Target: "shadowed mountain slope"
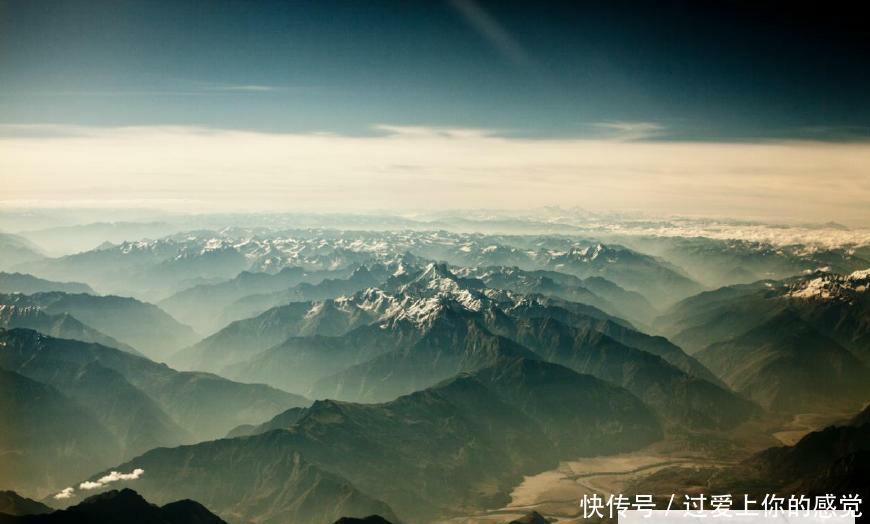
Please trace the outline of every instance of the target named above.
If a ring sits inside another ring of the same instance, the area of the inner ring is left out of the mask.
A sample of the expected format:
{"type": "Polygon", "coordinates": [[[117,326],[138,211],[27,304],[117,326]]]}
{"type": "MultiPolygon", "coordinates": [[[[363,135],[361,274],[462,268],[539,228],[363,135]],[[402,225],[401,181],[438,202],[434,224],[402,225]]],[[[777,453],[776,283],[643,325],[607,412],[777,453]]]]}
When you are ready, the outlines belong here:
{"type": "MultiPolygon", "coordinates": [[[[319,495],[297,468],[330,471],[375,498],[386,502],[401,516],[412,521],[456,514],[505,500],[506,493],[523,475],[556,465],[560,458],[638,448],[661,437],[661,430],[651,410],[625,390],[556,365],[534,360],[502,360],[493,367],[456,377],[434,387],[382,404],[357,404],[333,401],[316,401],[312,406],[283,417],[288,426],[256,435],[175,448],[154,450],[115,469],[143,468],[146,472],[135,487],[151,499],[158,500],[181,494],[197,498],[228,518],[233,514],[269,521],[267,515],[299,515],[300,502],[319,495]],[[263,502],[250,507],[248,500],[255,496],[263,502]],[[201,465],[192,469],[184,464],[201,465]]],[[[352,513],[345,510],[338,515],[389,515],[366,501],[352,513]]],[[[319,516],[311,522],[332,522],[337,516],[327,520],[319,516]]]]}
{"type": "Polygon", "coordinates": [[[0,515],[0,523],[19,524],[113,524],[117,523],[142,524],[225,524],[225,522],[200,504],[191,500],[181,500],[159,507],[149,503],[134,491],[129,489],[124,489],[119,491],[113,490],[93,496],[70,508],[40,515],[14,516],[0,515]]]}

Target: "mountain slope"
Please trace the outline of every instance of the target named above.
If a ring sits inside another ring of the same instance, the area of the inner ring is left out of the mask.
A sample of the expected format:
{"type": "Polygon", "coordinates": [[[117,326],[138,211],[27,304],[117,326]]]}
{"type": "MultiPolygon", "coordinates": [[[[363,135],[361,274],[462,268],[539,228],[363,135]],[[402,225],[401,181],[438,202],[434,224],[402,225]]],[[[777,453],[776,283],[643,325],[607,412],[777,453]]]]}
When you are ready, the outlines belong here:
{"type": "Polygon", "coordinates": [[[183,500],[170,503],[160,507],[151,504],[135,492],[129,489],[110,491],[91,497],[72,507],[46,514],[14,517],[0,514],[0,523],[21,524],[111,524],[119,522],[134,524],[225,524],[225,522],[198,503],[191,500],[183,500]]]}
{"type": "MultiPolygon", "coordinates": [[[[223,439],[190,446],[156,449],[130,462],[146,472],[134,484],[135,489],[157,503],[167,503],[181,496],[198,500],[232,523],[259,522],[270,524],[294,522],[329,523],[343,515],[366,515],[377,513],[392,517],[393,513],[385,504],[362,493],[345,479],[322,469],[305,460],[288,442],[286,432],[274,432],[255,439],[223,439]]],[[[128,465],[121,465],[121,470],[126,472],[128,465]]]]}
{"type": "MultiPolygon", "coordinates": [[[[346,275],[348,271],[308,271],[300,267],[287,267],[276,273],[258,273],[243,271],[230,280],[213,284],[202,284],[180,291],[161,301],[158,305],[175,317],[203,332],[210,332],[222,326],[217,325],[222,319],[224,309],[234,302],[247,296],[273,292],[280,289],[286,289],[301,283],[317,283],[326,278],[335,278],[346,275]]],[[[261,309],[258,313],[279,304],[273,304],[261,309]]],[[[236,317],[232,320],[253,316],[253,314],[236,317]]]]}
{"type": "Polygon", "coordinates": [[[733,388],[766,408],[788,413],[819,412],[862,405],[870,396],[870,370],[850,352],[831,339],[822,335],[805,321],[792,312],[786,311],[748,332],[729,341],[713,344],[696,355],[733,388]]]}
{"type": "Polygon", "coordinates": [[[676,343],[692,352],[697,351],[711,344],[724,341],[753,329],[787,310],[801,318],[820,333],[832,339],[851,352],[866,364],[870,365],[870,279],[870,269],[842,275],[819,271],[782,281],[767,281],[746,285],[729,287],[698,295],[677,304],[657,321],[657,326],[676,343]]]}
{"type": "Polygon", "coordinates": [[[53,511],[51,508],[37,501],[20,496],[15,491],[0,491],[0,514],[10,515],[14,516],[43,514],[53,511]]]}
{"type": "Polygon", "coordinates": [[[251,317],[271,308],[291,302],[302,302],[332,299],[345,295],[350,295],[362,290],[380,285],[389,277],[391,268],[381,264],[357,267],[347,278],[326,278],[317,282],[303,282],[283,290],[269,293],[251,294],[237,300],[225,307],[220,316],[224,322],[251,317]]]}
{"type": "Polygon", "coordinates": [[[643,295],[625,290],[619,286],[601,277],[589,277],[585,279],[554,271],[537,270],[533,271],[525,271],[518,268],[492,267],[472,270],[459,271],[460,274],[479,278],[489,287],[510,290],[527,295],[536,294],[561,298],[569,301],[589,304],[616,316],[621,316],[640,323],[649,323],[655,316],[655,309],[643,295]]]}
{"type": "Polygon", "coordinates": [[[68,314],[103,333],[132,346],[152,358],[164,358],[174,350],[192,342],[197,337],[191,328],[180,323],[154,305],[141,302],[132,298],[112,296],[96,296],[84,294],[69,294],[57,292],[28,295],[0,295],[0,303],[15,305],[36,307],[50,315],[68,314]]]}
{"type": "Polygon", "coordinates": [[[624,345],[651,353],[660,357],[686,373],[715,383],[720,381],[709,369],[664,337],[648,335],[612,318],[601,317],[597,315],[590,315],[588,311],[569,302],[549,299],[523,300],[506,311],[510,315],[526,319],[545,319],[550,318],[579,329],[596,331],[606,335],[624,345]]]}
{"type": "MultiPolygon", "coordinates": [[[[617,451],[636,449],[661,437],[661,430],[653,413],[627,391],[550,363],[531,360],[501,360],[492,368],[458,376],[436,386],[383,404],[354,404],[329,400],[316,402],[310,407],[282,417],[289,426],[252,436],[215,441],[172,449],[156,449],[115,469],[143,468],[146,472],[136,483],[137,489],[156,501],[169,496],[195,496],[227,517],[221,506],[235,508],[256,495],[263,502],[237,514],[268,521],[263,512],[289,512],[318,491],[303,489],[309,477],[297,468],[322,468],[336,474],[396,509],[399,515],[412,521],[427,520],[505,501],[507,491],[526,474],[556,465],[560,458],[599,453],[601,449],[617,451]]],[[[343,514],[363,516],[378,513],[392,520],[393,516],[366,505],[365,511],[343,514]]]]}
{"type": "Polygon", "coordinates": [[[39,379],[66,385],[67,377],[80,377],[83,369],[95,378],[94,395],[99,394],[99,382],[111,378],[115,384],[113,388],[124,387],[131,392],[138,391],[157,404],[162,411],[196,438],[214,438],[225,434],[230,429],[240,424],[258,422],[290,407],[308,405],[305,399],[262,385],[237,383],[217,376],[204,373],[178,372],[166,366],[104,346],[48,337],[29,330],[0,330],[0,343],[4,349],[0,353],[0,366],[39,379]]]}
{"type": "Polygon", "coordinates": [[[702,290],[702,286],[687,276],[679,268],[660,259],[634,251],[618,245],[604,245],[599,243],[593,246],[573,247],[564,252],[550,256],[546,268],[585,278],[597,276],[611,281],[630,291],[637,291],[646,297],[652,304],[668,305],[702,290]]]}
{"type": "Polygon", "coordinates": [[[720,489],[731,490],[726,492],[758,494],[770,492],[804,494],[811,496],[830,494],[841,495],[856,494],[866,500],[870,492],[870,424],[831,426],[819,431],[810,433],[793,446],[770,448],[755,455],[738,465],[720,472],[711,478],[710,485],[720,489]]]}
{"type": "Polygon", "coordinates": [[[41,249],[30,241],[20,236],[6,233],[0,232],[0,269],[6,270],[22,264],[39,261],[45,258],[45,256],[41,249]]]}
{"type": "Polygon", "coordinates": [[[13,293],[32,294],[42,292],[58,291],[68,293],[82,293],[95,294],[93,290],[86,284],[74,282],[56,282],[38,278],[28,274],[0,272],[0,293],[13,293]]]}
{"type": "Polygon", "coordinates": [[[241,362],[291,337],[321,335],[334,336],[343,334],[353,329],[373,322],[381,316],[389,303],[376,289],[369,292],[360,292],[354,296],[316,302],[296,302],[270,309],[255,317],[234,322],[212,335],[192,346],[180,351],[169,360],[174,365],[184,369],[198,369],[219,372],[226,366],[241,362]]]}
{"type": "Polygon", "coordinates": [[[117,245],[105,243],[91,250],[57,258],[44,259],[28,264],[27,268],[16,266],[43,278],[84,281],[95,287],[98,291],[127,296],[135,296],[144,300],[155,301],[162,299],[202,279],[228,279],[249,268],[250,263],[243,254],[230,243],[212,238],[210,234],[202,236],[196,232],[181,234],[159,240],[125,241],[117,245]]]}
{"type": "Polygon", "coordinates": [[[57,489],[97,468],[106,466],[119,458],[120,454],[114,436],[102,426],[91,413],[54,388],[12,372],[0,368],[0,425],[3,429],[0,433],[0,484],[28,492],[48,494],[46,490],[57,489]]]}
{"type": "Polygon", "coordinates": [[[730,391],[711,382],[686,374],[656,355],[624,345],[598,331],[571,327],[551,318],[533,318],[517,322],[503,321],[499,322],[489,321],[491,329],[533,350],[540,358],[566,366],[580,373],[589,374],[625,388],[653,407],[667,420],[682,427],[697,429],[729,428],[758,412],[757,407],[735,395],[730,391]]]}
{"type": "Polygon", "coordinates": [[[361,326],[341,336],[324,336],[292,337],[277,345],[262,352],[243,362],[228,366],[221,371],[223,375],[241,381],[266,383],[285,390],[305,395],[318,380],[338,373],[352,366],[362,364],[378,356],[412,344],[421,338],[421,334],[416,327],[406,322],[398,322],[391,325],[376,324],[361,326]]]}
{"type": "MultiPolygon", "coordinates": [[[[116,348],[135,355],[143,356],[132,347],[102,333],[80,322],[71,315],[64,313],[56,315],[49,315],[37,307],[9,305],[0,303],[0,328],[10,329],[17,328],[31,329],[53,337],[97,343],[107,346],[116,348]]],[[[4,295],[0,295],[1,302],[4,295]]]]}
{"type": "Polygon", "coordinates": [[[491,365],[500,359],[520,357],[537,358],[531,351],[509,340],[492,334],[477,323],[473,316],[452,302],[442,299],[434,299],[433,307],[441,310],[421,338],[412,344],[398,348],[346,369],[334,375],[320,380],[312,386],[308,396],[315,398],[333,398],[360,401],[383,401],[427,387],[459,372],[470,371],[491,365]]]}

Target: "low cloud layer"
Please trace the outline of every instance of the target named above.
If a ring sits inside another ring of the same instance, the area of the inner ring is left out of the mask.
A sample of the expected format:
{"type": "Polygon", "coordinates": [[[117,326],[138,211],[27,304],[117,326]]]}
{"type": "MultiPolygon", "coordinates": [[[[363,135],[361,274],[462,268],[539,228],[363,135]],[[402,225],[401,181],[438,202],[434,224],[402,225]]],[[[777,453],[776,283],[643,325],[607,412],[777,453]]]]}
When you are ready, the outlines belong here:
{"type": "MultiPolygon", "coordinates": [[[[803,141],[748,143],[673,142],[614,139],[526,139],[505,137],[489,130],[380,126],[374,136],[343,136],[331,134],[280,134],[187,127],[86,128],[65,126],[0,126],[0,176],[4,190],[2,205],[73,205],[92,202],[138,202],[142,205],[193,211],[281,211],[286,210],[361,211],[375,209],[503,208],[526,209],[544,205],[580,206],[595,211],[621,211],[822,221],[835,220],[855,225],[870,225],[870,144],[803,141]]],[[[618,128],[642,135],[655,132],[654,124],[618,128]]]]}

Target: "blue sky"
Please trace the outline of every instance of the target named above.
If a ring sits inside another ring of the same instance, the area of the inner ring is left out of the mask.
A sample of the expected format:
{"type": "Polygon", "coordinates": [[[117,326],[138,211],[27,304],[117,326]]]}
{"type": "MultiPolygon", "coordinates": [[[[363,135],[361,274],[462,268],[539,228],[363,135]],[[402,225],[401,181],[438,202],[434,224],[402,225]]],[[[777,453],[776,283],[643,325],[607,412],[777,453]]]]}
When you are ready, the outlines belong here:
{"type": "Polygon", "coordinates": [[[2,0],[0,12],[0,119],[5,123],[60,123],[86,125],[133,125],[170,124],[298,132],[371,133],[375,123],[486,128],[523,136],[582,136],[601,133],[600,122],[647,122],[661,126],[658,138],[735,140],[790,137],[842,140],[870,136],[870,108],[864,92],[870,78],[867,44],[847,12],[830,3],[829,13],[759,2],[728,2],[746,8],[714,9],[697,2],[473,2],[469,0],[420,2],[348,1],[275,2],[261,1],[2,0]]]}

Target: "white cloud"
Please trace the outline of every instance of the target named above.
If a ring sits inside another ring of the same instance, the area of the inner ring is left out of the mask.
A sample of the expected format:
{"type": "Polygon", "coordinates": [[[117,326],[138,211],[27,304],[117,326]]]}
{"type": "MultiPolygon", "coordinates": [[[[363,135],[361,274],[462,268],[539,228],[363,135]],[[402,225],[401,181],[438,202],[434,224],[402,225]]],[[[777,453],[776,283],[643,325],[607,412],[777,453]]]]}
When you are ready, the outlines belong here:
{"type": "Polygon", "coordinates": [[[144,470],[140,468],[137,468],[129,473],[123,473],[116,471],[112,471],[108,474],[95,481],[86,481],[79,484],[79,489],[86,490],[91,490],[100,488],[111,483],[123,480],[127,481],[131,480],[135,480],[139,478],[144,474],[144,470]]]}
{"type": "Polygon", "coordinates": [[[67,487],[58,493],[54,495],[53,499],[61,500],[68,499],[72,497],[74,492],[74,487],[67,487]]]}
{"type": "MultiPolygon", "coordinates": [[[[372,136],[272,133],[177,126],[102,128],[59,126],[0,127],[0,185],[4,205],[35,201],[62,204],[79,201],[137,201],[188,211],[359,211],[375,209],[413,210],[489,208],[528,209],[544,205],[581,206],[594,211],[642,211],[650,213],[808,220],[870,225],[870,145],[863,143],[838,144],[810,141],[749,143],[649,142],[618,139],[538,139],[508,138],[486,129],[379,126],[381,133],[372,136]]],[[[650,125],[611,123],[623,130],[652,132],[650,125]]]]}

